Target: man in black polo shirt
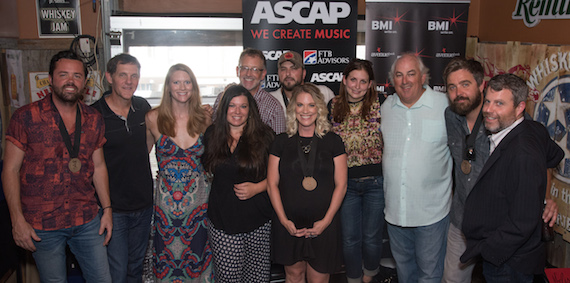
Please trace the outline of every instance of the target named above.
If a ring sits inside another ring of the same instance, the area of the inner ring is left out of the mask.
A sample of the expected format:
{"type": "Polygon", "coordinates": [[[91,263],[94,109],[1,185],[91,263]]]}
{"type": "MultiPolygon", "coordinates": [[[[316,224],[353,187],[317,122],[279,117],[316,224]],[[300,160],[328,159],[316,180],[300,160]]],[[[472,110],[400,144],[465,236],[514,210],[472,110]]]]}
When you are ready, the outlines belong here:
{"type": "Polygon", "coordinates": [[[108,171],[111,200],[113,211],[113,235],[108,246],[108,258],[113,283],[132,282],[142,282],[142,269],[145,252],[147,247],[152,211],[152,197],[153,185],[149,160],[149,152],[152,146],[146,144],[146,134],[145,115],[151,107],[145,99],[134,95],[140,76],[140,64],[136,58],[127,54],[119,54],[111,59],[107,65],[106,79],[111,85],[111,91],[106,93],[103,97],[91,106],[101,112],[105,121],[105,137],[107,141],[103,148],[108,171]]]}

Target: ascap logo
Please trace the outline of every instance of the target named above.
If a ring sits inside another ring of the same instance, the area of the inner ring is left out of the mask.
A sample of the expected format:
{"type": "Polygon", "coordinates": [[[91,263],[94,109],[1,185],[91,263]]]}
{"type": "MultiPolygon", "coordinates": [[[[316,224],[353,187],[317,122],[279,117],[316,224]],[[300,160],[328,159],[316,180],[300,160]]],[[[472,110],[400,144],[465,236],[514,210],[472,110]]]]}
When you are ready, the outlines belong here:
{"type": "Polygon", "coordinates": [[[331,82],[340,82],[342,79],[342,73],[337,73],[339,72],[334,73],[330,72],[332,73],[314,73],[312,74],[310,82],[312,83],[316,82],[320,83],[331,82]]]}
{"type": "Polygon", "coordinates": [[[347,18],[351,12],[351,8],[349,4],[345,2],[329,2],[329,8],[326,2],[319,2],[301,1],[294,3],[291,1],[281,1],[272,6],[270,1],[258,1],[255,8],[251,21],[251,24],[259,24],[261,20],[265,20],[270,24],[288,24],[294,21],[299,24],[315,24],[316,20],[321,20],[323,24],[338,24],[339,19],[347,18]],[[303,16],[303,10],[308,10],[308,16],[303,16]]]}
{"type": "Polygon", "coordinates": [[[262,51],[264,55],[266,60],[273,61],[277,61],[283,53],[285,53],[289,51],[290,50],[272,50],[268,51],[262,51]]]}
{"type": "Polygon", "coordinates": [[[518,20],[522,19],[527,27],[534,27],[539,23],[541,19],[570,19],[570,5],[568,5],[566,1],[538,0],[517,0],[515,10],[512,14],[512,20],[518,20]]]}

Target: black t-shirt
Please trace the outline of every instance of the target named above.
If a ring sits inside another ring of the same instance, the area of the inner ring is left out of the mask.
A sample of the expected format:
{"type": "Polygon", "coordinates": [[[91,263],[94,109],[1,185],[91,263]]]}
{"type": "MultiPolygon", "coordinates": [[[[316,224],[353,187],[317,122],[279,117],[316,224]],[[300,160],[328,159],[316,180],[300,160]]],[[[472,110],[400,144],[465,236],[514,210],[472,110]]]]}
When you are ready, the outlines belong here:
{"type": "MultiPolygon", "coordinates": [[[[214,169],[208,205],[208,217],[215,228],[223,231],[228,234],[247,233],[253,231],[269,221],[273,212],[267,192],[260,193],[247,200],[241,200],[237,198],[233,188],[235,184],[246,182],[251,182],[256,183],[264,180],[266,176],[257,176],[251,172],[240,172],[235,155],[231,153],[228,146],[228,154],[230,157],[227,161],[219,165],[214,169]]],[[[212,125],[206,131],[204,135],[204,145],[208,147],[208,142],[211,138],[212,131],[214,126],[212,125]]],[[[239,141],[233,153],[237,152],[242,143],[239,141]]],[[[266,144],[267,152],[271,144],[266,144]]],[[[201,158],[207,158],[204,154],[201,158]]]]}
{"type": "Polygon", "coordinates": [[[131,212],[147,208],[152,205],[153,184],[146,141],[146,132],[145,115],[151,108],[149,104],[144,98],[133,96],[131,109],[126,120],[118,116],[111,110],[103,97],[91,106],[101,113],[105,122],[105,137],[107,141],[103,147],[105,160],[108,171],[111,202],[114,212],[131,212]]]}

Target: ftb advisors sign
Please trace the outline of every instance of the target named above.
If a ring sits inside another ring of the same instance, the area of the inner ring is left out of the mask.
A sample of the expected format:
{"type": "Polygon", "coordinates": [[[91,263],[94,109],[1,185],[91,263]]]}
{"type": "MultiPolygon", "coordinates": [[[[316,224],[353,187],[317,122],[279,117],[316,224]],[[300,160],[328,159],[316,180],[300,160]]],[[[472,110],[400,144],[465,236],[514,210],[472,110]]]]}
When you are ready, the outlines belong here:
{"type": "Polygon", "coordinates": [[[37,7],[38,27],[38,33],[40,38],[52,37],[63,37],[72,38],[82,33],[81,32],[80,9],[79,0],[36,0],[37,7]]]}

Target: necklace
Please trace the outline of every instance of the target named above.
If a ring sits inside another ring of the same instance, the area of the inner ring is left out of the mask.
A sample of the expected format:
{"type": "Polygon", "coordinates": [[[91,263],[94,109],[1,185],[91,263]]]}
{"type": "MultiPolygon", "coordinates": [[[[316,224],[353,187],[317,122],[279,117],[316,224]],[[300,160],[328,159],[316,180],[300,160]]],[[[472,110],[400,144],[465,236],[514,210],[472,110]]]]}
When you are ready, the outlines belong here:
{"type": "Polygon", "coordinates": [[[302,141],[300,139],[300,144],[302,151],[306,154],[308,154],[311,150],[312,138],[310,142],[308,145],[302,145],[302,141]]]}

